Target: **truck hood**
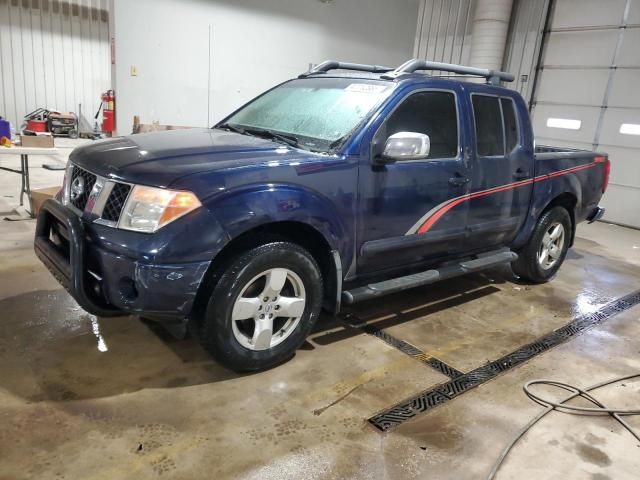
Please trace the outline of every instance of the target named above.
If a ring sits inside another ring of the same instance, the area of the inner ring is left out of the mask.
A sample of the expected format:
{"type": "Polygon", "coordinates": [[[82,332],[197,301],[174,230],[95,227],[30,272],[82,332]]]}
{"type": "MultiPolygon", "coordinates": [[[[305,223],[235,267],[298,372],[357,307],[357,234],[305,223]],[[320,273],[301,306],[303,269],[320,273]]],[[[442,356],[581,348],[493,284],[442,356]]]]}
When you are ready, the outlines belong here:
{"type": "Polygon", "coordinates": [[[75,149],[70,156],[70,161],[92,172],[112,179],[154,186],[167,187],[179,178],[196,173],[253,165],[275,160],[282,162],[303,157],[317,157],[318,155],[291,148],[285,145],[268,140],[221,130],[203,128],[178,130],[140,134],[92,142],[75,149]]]}

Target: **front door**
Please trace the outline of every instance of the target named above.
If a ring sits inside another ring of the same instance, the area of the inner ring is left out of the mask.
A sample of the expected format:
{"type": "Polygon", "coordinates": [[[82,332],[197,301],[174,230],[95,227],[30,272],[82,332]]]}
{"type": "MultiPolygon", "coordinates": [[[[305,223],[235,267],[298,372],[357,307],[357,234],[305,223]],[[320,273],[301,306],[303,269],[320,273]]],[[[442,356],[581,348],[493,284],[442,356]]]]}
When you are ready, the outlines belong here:
{"type": "Polygon", "coordinates": [[[435,260],[461,252],[465,230],[467,206],[462,202],[457,205],[456,200],[468,192],[468,174],[462,147],[465,143],[465,131],[459,117],[459,90],[418,89],[402,93],[403,98],[382,123],[373,127],[369,155],[363,155],[359,175],[359,206],[357,242],[358,254],[358,275],[394,270],[435,260]],[[426,134],[430,139],[430,153],[425,159],[400,161],[376,166],[374,159],[382,154],[387,138],[397,132],[414,132],[426,134]]]}

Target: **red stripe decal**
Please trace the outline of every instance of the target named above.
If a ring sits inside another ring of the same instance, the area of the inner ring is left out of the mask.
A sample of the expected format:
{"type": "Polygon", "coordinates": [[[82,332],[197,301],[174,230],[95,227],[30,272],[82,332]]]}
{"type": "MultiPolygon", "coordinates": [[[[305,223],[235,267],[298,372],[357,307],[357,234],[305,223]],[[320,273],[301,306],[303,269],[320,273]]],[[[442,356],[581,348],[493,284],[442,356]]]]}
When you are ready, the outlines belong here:
{"type": "Polygon", "coordinates": [[[597,156],[593,163],[578,166],[559,171],[541,175],[534,178],[496,187],[462,196],[444,203],[441,208],[432,215],[417,229],[416,233],[420,234],[428,232],[438,220],[451,209],[465,201],[517,188],[560,176],[590,168],[604,162],[605,157],[597,156]]]}

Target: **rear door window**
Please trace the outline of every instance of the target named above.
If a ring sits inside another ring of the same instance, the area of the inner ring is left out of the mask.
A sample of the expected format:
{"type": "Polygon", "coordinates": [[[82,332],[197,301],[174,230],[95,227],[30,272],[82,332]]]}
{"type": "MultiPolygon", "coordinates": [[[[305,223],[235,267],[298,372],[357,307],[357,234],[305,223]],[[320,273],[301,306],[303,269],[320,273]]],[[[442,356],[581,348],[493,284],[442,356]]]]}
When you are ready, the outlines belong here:
{"type": "Polygon", "coordinates": [[[504,135],[499,98],[490,96],[473,94],[472,99],[476,131],[477,155],[482,156],[491,156],[504,155],[505,150],[504,135]]]}

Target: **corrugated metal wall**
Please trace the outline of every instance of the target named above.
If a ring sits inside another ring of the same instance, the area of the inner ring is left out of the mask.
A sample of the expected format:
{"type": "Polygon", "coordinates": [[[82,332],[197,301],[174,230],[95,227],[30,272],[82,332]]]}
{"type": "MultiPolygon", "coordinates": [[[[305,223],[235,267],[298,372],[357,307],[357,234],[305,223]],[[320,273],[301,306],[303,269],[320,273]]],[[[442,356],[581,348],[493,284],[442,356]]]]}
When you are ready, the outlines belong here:
{"type": "MultiPolygon", "coordinates": [[[[475,4],[475,0],[422,0],[420,7],[414,50],[414,57],[423,59],[448,63],[468,64],[471,50],[471,33],[475,4]]],[[[441,72],[433,72],[435,76],[441,72]]]]}
{"type": "Polygon", "coordinates": [[[519,91],[526,101],[530,103],[536,76],[536,71],[550,0],[515,0],[513,5],[509,35],[504,60],[503,69],[515,75],[515,81],[508,86],[519,91]]]}
{"type": "MultiPolygon", "coordinates": [[[[418,20],[414,50],[414,56],[423,59],[451,63],[470,64],[471,49],[473,42],[473,22],[478,0],[422,0],[418,20]]],[[[534,82],[535,73],[549,0],[514,0],[503,69],[516,75],[516,81],[508,86],[519,91],[528,102],[531,95],[531,88],[534,82]]],[[[435,75],[442,74],[438,72],[431,72],[435,75]]]]}
{"type": "Polygon", "coordinates": [[[99,104],[101,93],[110,87],[110,55],[108,21],[108,0],[0,0],[0,115],[9,119],[17,129],[21,126],[24,115],[40,107],[78,112],[78,104],[82,103],[83,115],[93,124],[93,116],[99,104]]]}

